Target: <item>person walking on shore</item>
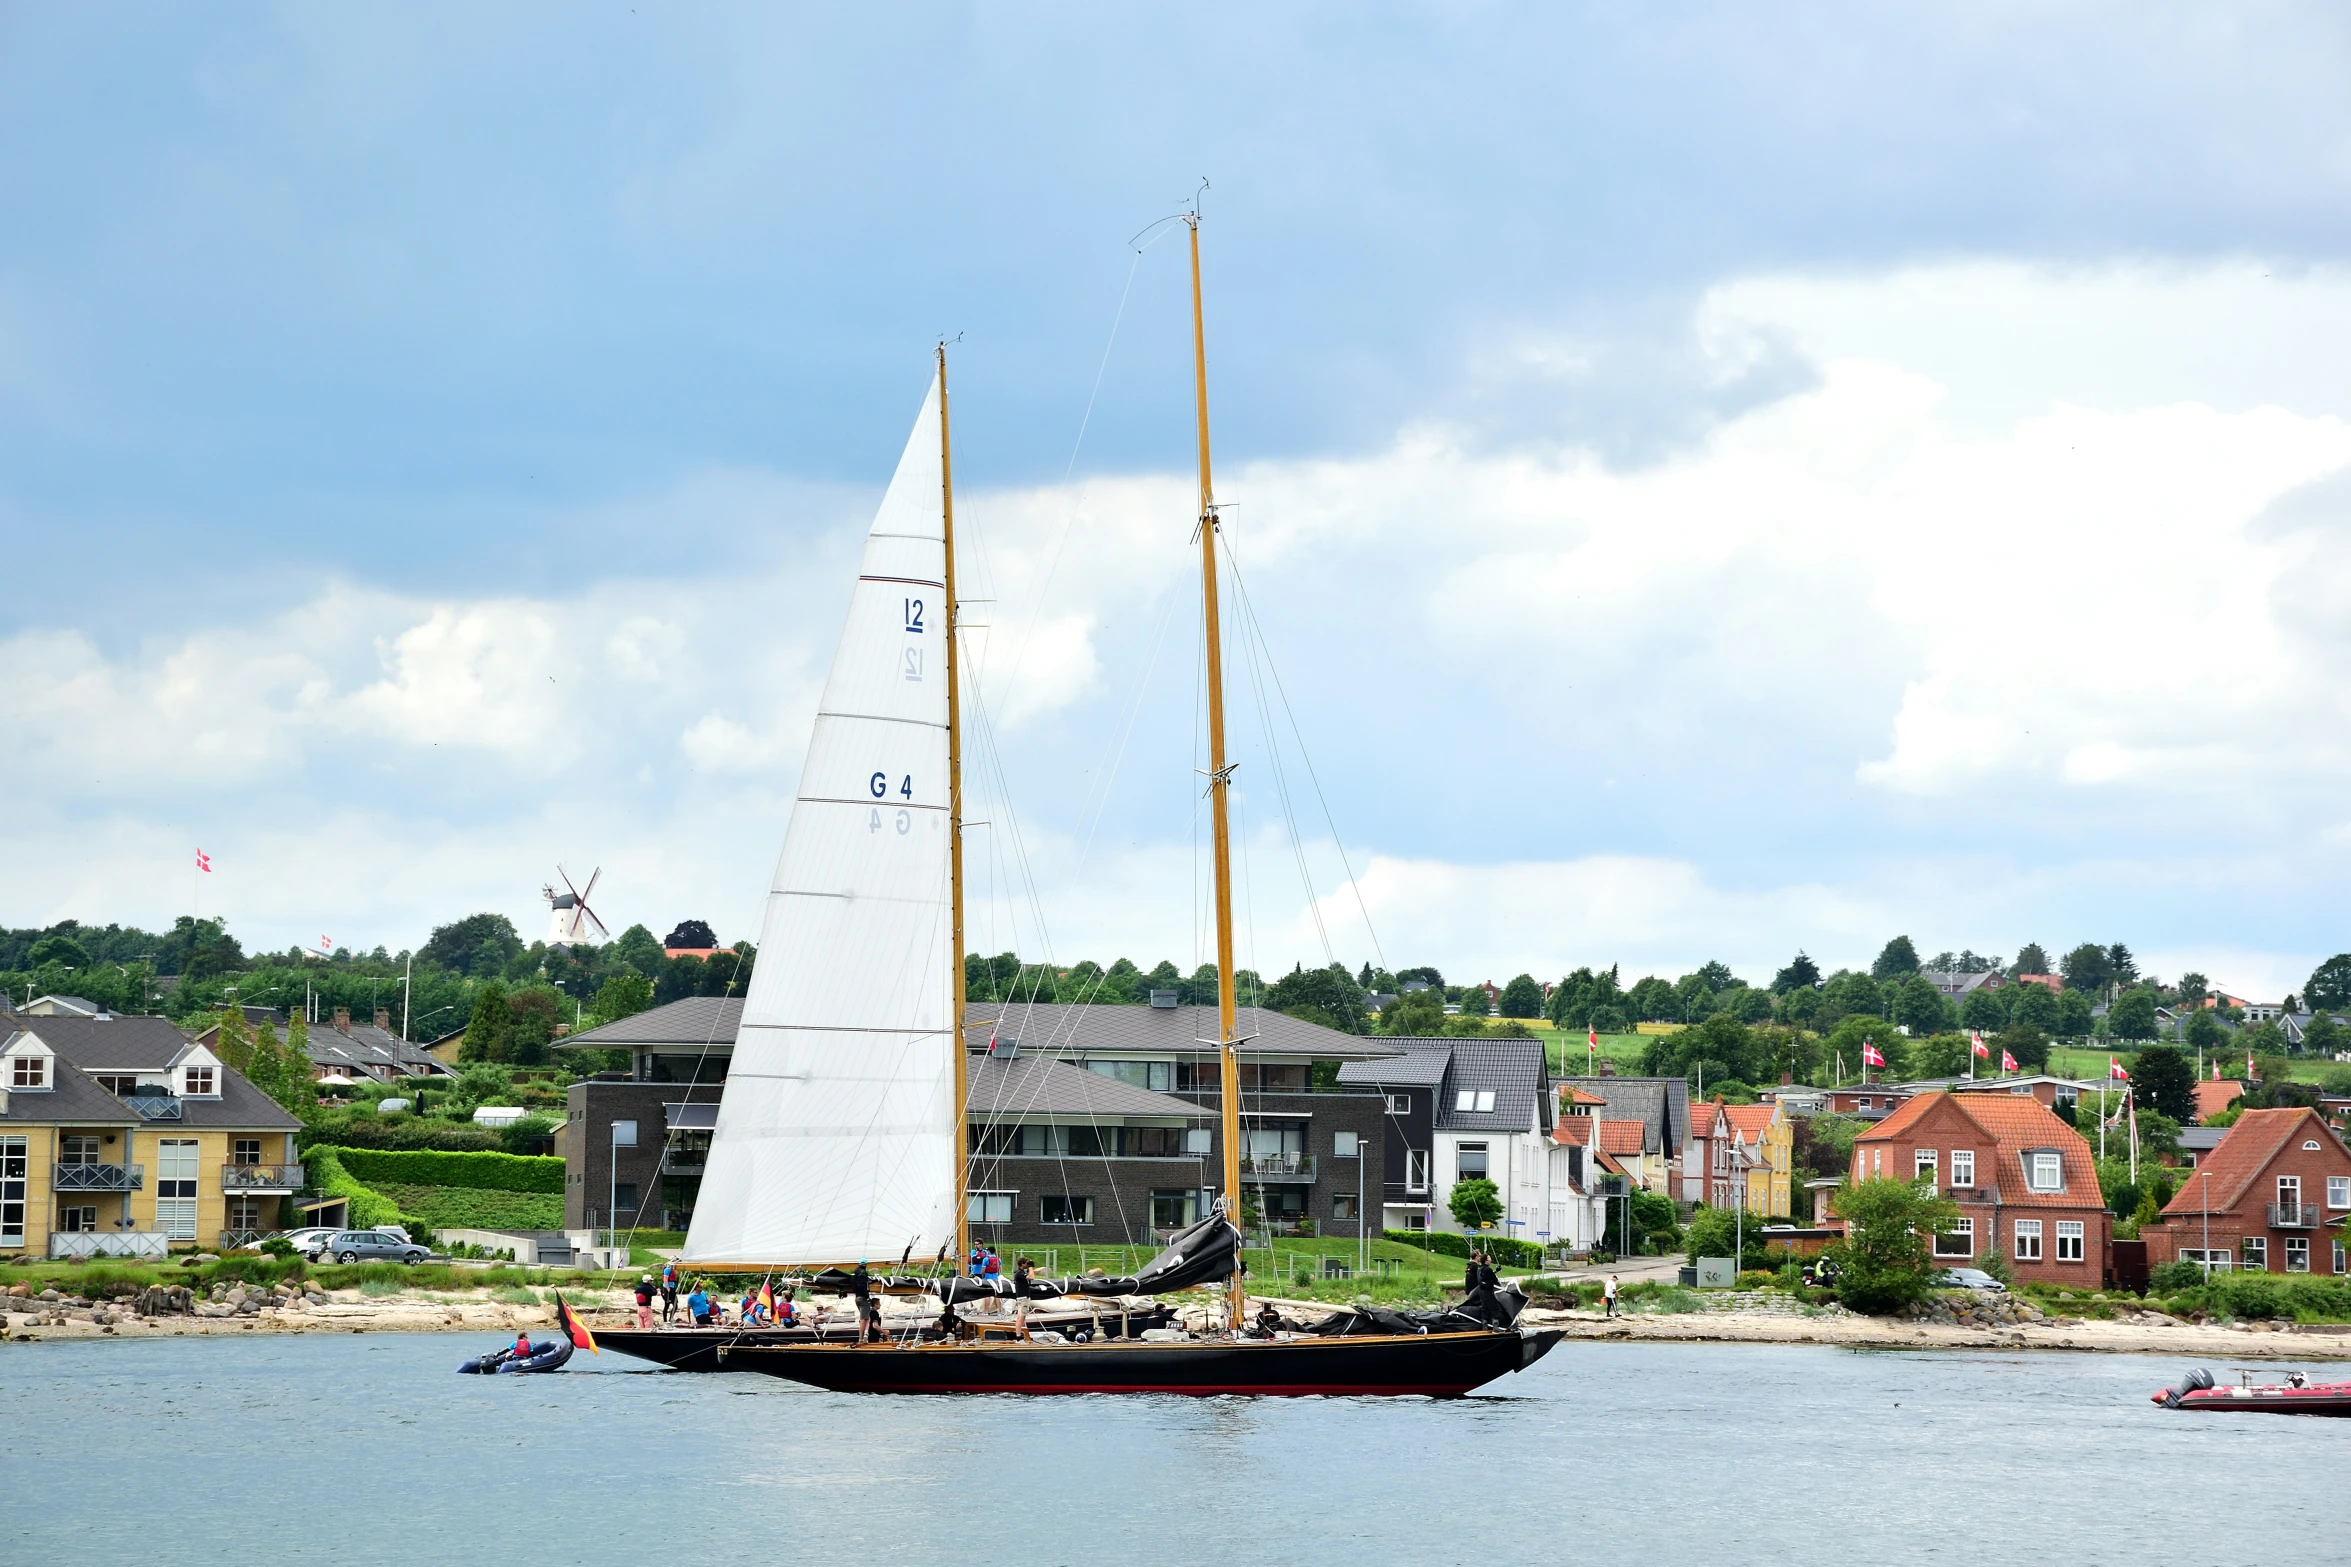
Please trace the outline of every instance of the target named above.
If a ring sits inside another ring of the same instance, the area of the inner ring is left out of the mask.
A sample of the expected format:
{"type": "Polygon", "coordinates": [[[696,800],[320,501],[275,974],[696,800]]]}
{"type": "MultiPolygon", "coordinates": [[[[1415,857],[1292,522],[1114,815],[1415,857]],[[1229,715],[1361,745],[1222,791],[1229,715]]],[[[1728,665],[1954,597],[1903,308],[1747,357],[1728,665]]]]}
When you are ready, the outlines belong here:
{"type": "Polygon", "coordinates": [[[1613,1319],[1619,1294],[1619,1281],[1617,1276],[1613,1274],[1606,1279],[1603,1290],[1605,1316],[1613,1319]]]}

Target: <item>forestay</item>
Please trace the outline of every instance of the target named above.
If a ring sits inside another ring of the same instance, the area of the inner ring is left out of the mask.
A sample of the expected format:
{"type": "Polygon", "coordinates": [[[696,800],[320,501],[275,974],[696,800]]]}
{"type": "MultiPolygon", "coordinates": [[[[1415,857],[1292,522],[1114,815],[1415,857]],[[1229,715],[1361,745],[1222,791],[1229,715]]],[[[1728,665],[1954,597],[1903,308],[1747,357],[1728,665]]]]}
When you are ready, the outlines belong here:
{"type": "Polygon", "coordinates": [[[952,1073],[945,580],[940,385],[936,376],[871,529],[844,630],[830,671],[764,914],[758,954],[684,1257],[693,1264],[802,1264],[931,1257],[954,1241],[955,1160],[962,1155],[952,1073]]]}

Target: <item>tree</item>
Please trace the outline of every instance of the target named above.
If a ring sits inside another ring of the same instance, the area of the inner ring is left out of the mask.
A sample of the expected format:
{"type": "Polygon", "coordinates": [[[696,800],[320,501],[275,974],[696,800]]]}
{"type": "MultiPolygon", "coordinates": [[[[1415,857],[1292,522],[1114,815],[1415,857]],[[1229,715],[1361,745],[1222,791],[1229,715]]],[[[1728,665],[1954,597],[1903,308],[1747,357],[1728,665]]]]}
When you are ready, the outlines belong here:
{"type": "Polygon", "coordinates": [[[1503,990],[1498,1010],[1500,1017],[1518,1019],[1536,1018],[1543,1015],[1543,993],[1541,985],[1529,974],[1523,973],[1511,980],[1503,990]]]}
{"type": "Polygon", "coordinates": [[[2056,1032],[2060,1037],[2073,1038],[2086,1037],[2090,1031],[2092,1020],[2092,1003],[2088,994],[2081,990],[2069,988],[2056,996],[2057,1008],[2056,1032]]]}
{"type": "Polygon", "coordinates": [[[1947,1001],[1934,986],[1914,973],[1902,982],[1894,1002],[1894,1020],[1909,1029],[1913,1037],[1922,1037],[1947,1027],[1951,1009],[1947,1001]]]}
{"type": "Polygon", "coordinates": [[[493,979],[477,992],[458,1055],[460,1063],[496,1063],[505,1061],[514,1019],[503,985],[493,979]]]}
{"type": "Polygon", "coordinates": [[[50,963],[56,963],[75,970],[85,970],[91,966],[92,960],[87,950],[70,935],[48,935],[33,943],[27,956],[28,966],[36,969],[50,963]]]}
{"type": "Polygon", "coordinates": [[[2124,1039],[2137,1040],[2155,1038],[2157,1030],[2156,1007],[2154,992],[2146,987],[2138,987],[2125,992],[2109,1010],[2109,1022],[2116,1036],[2124,1039]]]}
{"type": "Polygon", "coordinates": [[[2006,991],[1995,991],[1980,986],[1968,994],[1960,1008],[1960,1022],[1968,1029],[1980,1031],[1995,1031],[2006,1022],[2007,1006],[2003,999],[2006,991]]]}
{"type": "Polygon", "coordinates": [[[588,1008],[597,1024],[609,1023],[647,1010],[653,1003],[653,987],[651,981],[638,973],[620,974],[605,981],[596,993],[588,1008]]]}
{"type": "Polygon", "coordinates": [[[2048,974],[2053,972],[2048,955],[2038,942],[2029,942],[2020,948],[2010,971],[2012,977],[2028,974],[2048,974]]]}
{"type": "Polygon", "coordinates": [[[1694,976],[1704,983],[1708,990],[1718,992],[1738,982],[1729,967],[1716,959],[1700,966],[1694,976]]]}
{"type": "Polygon", "coordinates": [[[2107,960],[2113,983],[2128,985],[2139,978],[2139,969],[2129,948],[2124,943],[2114,943],[2107,950],[2107,960]]]}
{"type": "Polygon", "coordinates": [[[2198,1007],[2189,1014],[2183,1031],[2185,1040],[2190,1046],[2200,1051],[2216,1052],[2228,1035],[2212,1008],[2198,1007]]]}
{"type": "Polygon", "coordinates": [[[1672,985],[1659,976],[1646,976],[1626,993],[1624,1008],[1634,1019],[1645,1021],[1663,1021],[1676,1019],[1678,1015],[1672,985]]]}
{"type": "Polygon", "coordinates": [[[1400,986],[1417,981],[1439,991],[1444,988],[1445,982],[1439,969],[1433,966],[1423,966],[1398,970],[1395,976],[1400,986]]]}
{"type": "Polygon", "coordinates": [[[671,949],[716,949],[718,943],[714,930],[708,922],[700,919],[687,919],[681,921],[664,940],[663,947],[671,949]]]}
{"type": "Polygon", "coordinates": [[[1463,1230],[1476,1231],[1488,1228],[1499,1222],[1503,1215],[1503,1205],[1495,1183],[1489,1179],[1475,1178],[1456,1182],[1451,1189],[1448,1200],[1448,1210],[1463,1230]]]}
{"type": "Polygon", "coordinates": [[[1871,974],[1874,979],[1881,982],[1918,973],[1920,966],[1917,951],[1910,937],[1901,934],[1887,942],[1873,964],[1871,974]]]}
{"type": "Polygon", "coordinates": [[[1869,975],[1841,970],[1825,982],[1821,992],[1823,1000],[1836,1010],[1839,1015],[1865,1014],[1873,1016],[1884,1016],[1884,995],[1877,982],[1869,975]]]}
{"type": "Polygon", "coordinates": [[[1911,1053],[1913,1064],[1918,1072],[1927,1077],[1959,1077],[1967,1074],[1971,1058],[1971,1042],[1968,1036],[1954,1032],[1935,1034],[1925,1039],[1913,1039],[1911,1053]]]}
{"type": "Polygon", "coordinates": [[[510,963],[523,954],[523,944],[511,921],[503,914],[479,913],[436,928],[416,954],[419,960],[470,976],[485,977],[503,974],[510,963]]]}
{"type": "Polygon", "coordinates": [[[2011,1024],[1988,1042],[1997,1064],[2001,1052],[2017,1062],[2020,1070],[2027,1072],[2039,1072],[2047,1066],[2050,1049],[2049,1038],[2041,1028],[2032,1023],[2019,1020],[2011,1024]]]}
{"type": "Polygon", "coordinates": [[[1653,1037],[1643,1049],[1642,1075],[1656,1077],[1703,1077],[1709,1088],[1731,1080],[1750,1084],[1774,1080],[1768,1048],[1758,1033],[1727,1013],[1719,1013],[1685,1030],[1653,1037]]]}
{"type": "Polygon", "coordinates": [[[1930,1252],[1932,1237],[1949,1231],[1960,1217],[1957,1205],[1939,1194],[1928,1184],[1887,1177],[1846,1183],[1836,1194],[1835,1209],[1848,1225],[1846,1239],[1829,1248],[1837,1265],[1839,1300],[1852,1310],[1881,1315],[1922,1299],[1931,1291],[1937,1267],[1930,1252]]]}
{"type": "Polygon", "coordinates": [[[2308,1054],[2329,1059],[2346,1048],[2351,1048],[2351,1030],[2336,1022],[2332,1016],[2320,1011],[2305,1028],[2303,1047],[2308,1054]]]}
{"type": "Polygon", "coordinates": [[[550,990],[536,986],[515,991],[508,999],[512,1022],[502,1060],[516,1066],[545,1066],[550,1058],[549,1046],[560,1017],[558,996],[550,990]]]}
{"type": "Polygon", "coordinates": [[[1461,1015],[1481,1018],[1491,1014],[1492,1000],[1483,984],[1473,984],[1463,988],[1460,1006],[1461,1015]]]}
{"type": "Polygon", "coordinates": [[[1693,1264],[1705,1257],[1738,1257],[1737,1266],[1742,1271],[1771,1267],[1763,1230],[1764,1221],[1751,1211],[1742,1218],[1735,1209],[1700,1207],[1692,1216],[1685,1233],[1686,1255],[1693,1264]]]}
{"type": "Polygon", "coordinates": [[[1401,994],[1380,1012],[1378,1033],[1393,1037],[1436,1037],[1442,1035],[1447,1019],[1437,990],[1430,989],[1401,994]]]}
{"type": "Polygon", "coordinates": [[[2209,982],[2207,976],[2199,972],[2191,971],[2181,975],[2177,988],[2178,999],[2183,1004],[2192,1006],[2201,1001],[2209,994],[2209,982]]]}
{"type": "Polygon", "coordinates": [[[1817,965],[1801,948],[1793,959],[1775,975],[1770,988],[1774,994],[1783,994],[1798,988],[1810,989],[1821,982],[1822,976],[1817,965]]]}
{"type": "Polygon", "coordinates": [[[2043,1031],[2053,1031],[2059,1026],[2061,1015],[2060,996],[2043,985],[2023,984],[2015,987],[2009,1005],[2009,1019],[2011,1023],[2028,1023],[2043,1031]]]}
{"type": "Polygon", "coordinates": [[[1310,1008],[1321,1015],[1312,1021],[1330,1020],[1324,1025],[1349,1033],[1362,1033],[1365,1026],[1365,1000],[1362,990],[1343,966],[1335,963],[1326,968],[1307,970],[1300,964],[1274,984],[1264,997],[1266,1006],[1292,1016],[1304,1016],[1302,1009],[1310,1008]]]}
{"type": "Polygon", "coordinates": [[[2330,957],[2314,970],[2305,985],[2302,999],[2305,1005],[2314,1012],[2351,1007],[2351,952],[2330,957]]]}
{"type": "Polygon", "coordinates": [[[2195,1119],[2194,1090],[2195,1073],[2192,1061],[2177,1047],[2166,1044],[2152,1044],[2139,1051],[2131,1070],[2138,1105],[2155,1110],[2177,1122],[2192,1124],[2195,1119]]]}
{"type": "Polygon", "coordinates": [[[650,979],[665,961],[664,951],[647,927],[640,923],[631,925],[610,946],[613,957],[650,979]]]}
{"type": "Polygon", "coordinates": [[[2069,952],[2064,959],[2061,968],[2067,990],[2094,993],[2103,991],[2112,983],[2114,976],[2108,948],[2094,943],[2084,943],[2069,952]]]}

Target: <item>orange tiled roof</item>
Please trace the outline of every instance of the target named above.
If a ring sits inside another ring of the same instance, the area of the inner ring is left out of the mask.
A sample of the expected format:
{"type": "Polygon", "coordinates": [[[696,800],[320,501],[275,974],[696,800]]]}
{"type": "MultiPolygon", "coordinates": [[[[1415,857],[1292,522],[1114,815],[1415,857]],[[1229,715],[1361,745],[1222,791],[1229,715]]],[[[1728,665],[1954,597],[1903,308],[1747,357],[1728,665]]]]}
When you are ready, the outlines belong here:
{"type": "Polygon", "coordinates": [[[1564,1101],[1571,1104],[1592,1105],[1605,1105],[1609,1102],[1605,1097],[1590,1092],[1574,1085],[1566,1085],[1561,1096],[1564,1101]]]}
{"type": "Polygon", "coordinates": [[[1776,1107],[1768,1104],[1725,1106],[1723,1112],[1732,1129],[1750,1141],[1758,1141],[1768,1130],[1777,1115],[1776,1107]]]}
{"type": "Polygon", "coordinates": [[[2166,1217],[2205,1213],[2208,1189],[2211,1213],[2232,1211],[2245,1196],[2248,1188],[2290,1140],[2301,1134],[2306,1117],[2313,1135],[2320,1135],[2325,1122],[2313,1109],[2297,1108],[2245,1110],[2216,1147],[2198,1161],[2196,1176],[2185,1181],[2163,1211],[2166,1217]]]}
{"type": "Polygon", "coordinates": [[[1591,1143],[1590,1129],[1597,1124],[1592,1117],[1577,1117],[1563,1116],[1557,1121],[1552,1137],[1555,1143],[1568,1146],[1587,1146],[1591,1143]]]}
{"type": "Polygon", "coordinates": [[[2235,1080],[2223,1079],[2218,1081],[2200,1080],[2193,1085],[2196,1120],[2200,1122],[2224,1110],[2244,1093],[2243,1084],[2235,1080]]]}
{"type": "Polygon", "coordinates": [[[1600,1133],[1600,1148],[1603,1153],[1616,1156],[1639,1156],[1644,1150],[1645,1127],[1643,1122],[1635,1120],[1600,1120],[1598,1124],[1600,1133]]]}
{"type": "Polygon", "coordinates": [[[1954,1094],[1939,1090],[1917,1095],[1855,1141],[1862,1144],[1904,1137],[1940,1105],[1950,1104],[1994,1144],[1990,1184],[1998,1186],[2004,1206],[2075,1207],[2101,1205],[2094,1161],[2086,1139],[2030,1095],[1954,1094]],[[2026,1184],[2022,1155],[2029,1149],[2055,1149],[2061,1156],[2063,1189],[2057,1192],[2033,1192],[2026,1184]]]}

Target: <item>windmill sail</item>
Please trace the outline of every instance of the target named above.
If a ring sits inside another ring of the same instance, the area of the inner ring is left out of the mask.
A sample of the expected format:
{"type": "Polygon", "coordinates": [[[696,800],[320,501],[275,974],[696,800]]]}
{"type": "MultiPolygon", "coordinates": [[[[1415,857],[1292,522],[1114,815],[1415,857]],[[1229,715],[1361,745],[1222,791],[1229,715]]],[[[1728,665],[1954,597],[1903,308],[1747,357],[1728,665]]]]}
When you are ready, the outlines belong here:
{"type": "Polygon", "coordinates": [[[759,952],[683,1257],[697,1265],[831,1263],[933,1256],[955,1239],[954,1197],[962,1115],[954,1101],[951,997],[945,570],[939,380],[936,375],[874,522],[813,732],[764,914],[759,952]]]}

